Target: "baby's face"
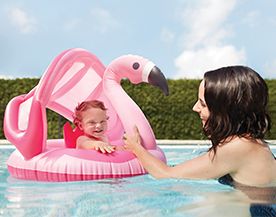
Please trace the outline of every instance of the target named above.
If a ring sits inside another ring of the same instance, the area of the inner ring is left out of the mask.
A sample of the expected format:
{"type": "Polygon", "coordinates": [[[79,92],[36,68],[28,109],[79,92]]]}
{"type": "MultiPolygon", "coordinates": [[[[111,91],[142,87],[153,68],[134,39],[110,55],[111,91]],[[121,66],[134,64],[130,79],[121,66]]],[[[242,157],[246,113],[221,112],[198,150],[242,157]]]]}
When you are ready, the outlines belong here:
{"type": "Polygon", "coordinates": [[[103,136],[107,129],[107,122],[108,118],[106,113],[107,112],[99,108],[90,108],[82,113],[82,120],[80,124],[80,127],[84,132],[87,136],[91,136],[94,137],[99,138],[103,136]]]}

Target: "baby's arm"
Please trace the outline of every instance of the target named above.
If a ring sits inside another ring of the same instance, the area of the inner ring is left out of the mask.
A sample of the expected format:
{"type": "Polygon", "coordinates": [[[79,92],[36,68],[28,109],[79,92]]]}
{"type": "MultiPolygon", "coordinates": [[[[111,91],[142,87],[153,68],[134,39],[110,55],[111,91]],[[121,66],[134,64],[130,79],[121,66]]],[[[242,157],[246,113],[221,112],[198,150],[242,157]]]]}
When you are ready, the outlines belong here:
{"type": "Polygon", "coordinates": [[[115,151],[115,147],[109,144],[107,143],[109,142],[94,140],[85,136],[80,136],[77,140],[76,148],[79,149],[91,149],[99,151],[103,153],[111,153],[115,151]]]}

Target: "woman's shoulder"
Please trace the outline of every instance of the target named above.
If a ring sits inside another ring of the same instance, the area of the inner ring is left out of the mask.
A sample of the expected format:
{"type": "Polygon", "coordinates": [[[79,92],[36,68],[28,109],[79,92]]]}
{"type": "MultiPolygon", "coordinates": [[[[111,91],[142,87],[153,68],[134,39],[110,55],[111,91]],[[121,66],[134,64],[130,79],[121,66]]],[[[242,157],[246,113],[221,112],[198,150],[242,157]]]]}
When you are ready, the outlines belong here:
{"type": "Polygon", "coordinates": [[[271,155],[268,145],[263,142],[257,140],[253,140],[245,138],[240,137],[237,137],[230,139],[219,145],[217,149],[217,154],[227,159],[235,161],[246,161],[246,159],[252,160],[252,158],[258,157],[262,158],[263,157],[261,156],[266,157],[270,154],[271,155]]]}
{"type": "Polygon", "coordinates": [[[237,137],[237,136],[225,140],[221,145],[219,145],[220,148],[229,149],[235,149],[240,152],[247,151],[245,152],[261,149],[269,149],[269,148],[268,144],[263,141],[258,139],[254,139],[243,137],[237,137]]]}
{"type": "Polygon", "coordinates": [[[246,139],[239,137],[231,137],[233,138],[228,138],[223,141],[223,142],[219,144],[218,149],[220,151],[224,152],[224,151],[232,153],[241,153],[250,151],[252,148],[254,149],[252,142],[246,139]]]}

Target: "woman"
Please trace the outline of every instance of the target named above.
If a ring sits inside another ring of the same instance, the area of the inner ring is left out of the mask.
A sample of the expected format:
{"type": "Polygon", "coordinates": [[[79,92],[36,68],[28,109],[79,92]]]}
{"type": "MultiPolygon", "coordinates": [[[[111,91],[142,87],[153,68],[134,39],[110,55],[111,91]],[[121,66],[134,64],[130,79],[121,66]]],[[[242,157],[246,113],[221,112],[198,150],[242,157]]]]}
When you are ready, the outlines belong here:
{"type": "Polygon", "coordinates": [[[220,178],[221,182],[227,182],[232,185],[240,184],[250,186],[275,186],[276,182],[276,162],[272,153],[268,145],[264,140],[265,133],[270,129],[271,122],[267,113],[268,93],[267,85],[260,75],[250,68],[243,66],[229,66],[206,72],[202,81],[199,87],[198,100],[192,109],[198,113],[202,121],[204,134],[211,140],[212,145],[208,152],[200,156],[177,165],[172,168],[154,157],[143,148],[138,129],[136,127],[134,135],[124,135],[125,143],[125,148],[132,151],[137,157],[145,169],[153,176],[157,178],[174,178],[203,179],[220,178]]]}

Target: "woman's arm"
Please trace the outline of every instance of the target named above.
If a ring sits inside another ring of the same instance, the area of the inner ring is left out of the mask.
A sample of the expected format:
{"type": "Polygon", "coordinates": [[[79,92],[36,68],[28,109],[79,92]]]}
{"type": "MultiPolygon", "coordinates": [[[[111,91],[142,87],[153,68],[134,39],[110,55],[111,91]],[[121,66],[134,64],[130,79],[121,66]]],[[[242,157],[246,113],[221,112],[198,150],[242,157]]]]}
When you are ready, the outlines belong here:
{"type": "Polygon", "coordinates": [[[146,171],[156,178],[179,178],[202,179],[217,178],[222,176],[233,171],[236,167],[235,163],[230,163],[232,157],[226,156],[230,154],[223,150],[218,150],[214,158],[213,157],[213,152],[208,152],[200,156],[193,159],[179,164],[173,167],[168,166],[163,162],[152,155],[142,146],[141,141],[140,135],[136,126],[134,130],[134,135],[124,135],[125,144],[125,148],[132,151],[137,157],[146,171]]]}
{"type": "Polygon", "coordinates": [[[126,139],[125,140],[125,147],[127,150],[131,150],[136,156],[141,163],[142,165],[147,171],[149,173],[156,178],[170,178],[170,167],[165,164],[165,163],[152,155],[139,143],[135,143],[131,140],[136,138],[129,136],[125,135],[126,139]]]}

